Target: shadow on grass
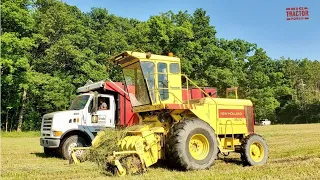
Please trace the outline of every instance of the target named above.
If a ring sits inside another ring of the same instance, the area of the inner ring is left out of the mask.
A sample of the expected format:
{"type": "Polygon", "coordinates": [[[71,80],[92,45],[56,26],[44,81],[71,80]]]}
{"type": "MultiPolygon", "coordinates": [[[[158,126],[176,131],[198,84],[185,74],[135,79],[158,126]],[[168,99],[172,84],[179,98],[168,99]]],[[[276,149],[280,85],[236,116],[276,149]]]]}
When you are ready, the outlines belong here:
{"type": "Polygon", "coordinates": [[[226,163],[227,164],[233,164],[240,165],[244,167],[247,166],[238,158],[233,158],[221,157],[223,158],[219,157],[218,160],[220,160],[226,163]]]}
{"type": "Polygon", "coordinates": [[[48,156],[44,153],[42,152],[33,152],[29,154],[31,154],[37,156],[35,157],[46,158],[54,158],[52,157],[57,158],[61,159],[58,155],[54,155],[48,156]]]}
{"type": "Polygon", "coordinates": [[[37,152],[33,152],[29,154],[31,154],[37,156],[35,157],[48,158],[44,153],[37,152]]]}
{"type": "MultiPolygon", "coordinates": [[[[148,169],[150,168],[155,170],[160,169],[171,171],[180,172],[186,172],[187,170],[180,169],[175,167],[166,160],[157,160],[159,161],[155,164],[147,168],[148,169]]],[[[223,161],[226,163],[230,163],[243,166],[247,166],[238,158],[222,157],[218,157],[218,158],[216,161],[218,160],[223,161]]],[[[109,168],[102,168],[100,173],[108,177],[117,176],[115,173],[115,169],[112,169],[115,167],[109,166],[109,168]]],[[[142,175],[146,173],[148,173],[148,171],[146,171],[140,174],[130,174],[136,176],[142,175]]],[[[42,153],[37,153],[40,154],[44,154],[42,153]]]]}
{"type": "MultiPolygon", "coordinates": [[[[151,168],[156,169],[163,169],[171,171],[183,172],[187,171],[182,169],[177,168],[171,164],[169,164],[169,162],[165,160],[159,160],[156,164],[151,166],[151,168]]],[[[219,158],[215,161],[216,164],[217,160],[218,160],[222,161],[228,164],[233,164],[245,167],[247,165],[243,163],[240,159],[240,158],[221,157],[217,157],[219,158]]]]}
{"type": "MultiPolygon", "coordinates": [[[[159,160],[157,163],[147,168],[148,169],[158,170],[160,169],[169,171],[174,172],[185,172],[188,170],[179,169],[175,167],[166,160],[159,160]]],[[[222,157],[218,157],[217,161],[218,160],[221,160],[225,162],[226,163],[230,163],[238,165],[247,166],[243,164],[243,162],[238,158],[222,157]]],[[[115,169],[113,169],[114,167],[109,166],[109,168],[104,168],[100,169],[100,173],[108,177],[113,177],[117,176],[115,169]]],[[[134,176],[138,177],[144,174],[148,173],[148,170],[141,173],[135,174],[131,174],[129,175],[134,176]]]]}

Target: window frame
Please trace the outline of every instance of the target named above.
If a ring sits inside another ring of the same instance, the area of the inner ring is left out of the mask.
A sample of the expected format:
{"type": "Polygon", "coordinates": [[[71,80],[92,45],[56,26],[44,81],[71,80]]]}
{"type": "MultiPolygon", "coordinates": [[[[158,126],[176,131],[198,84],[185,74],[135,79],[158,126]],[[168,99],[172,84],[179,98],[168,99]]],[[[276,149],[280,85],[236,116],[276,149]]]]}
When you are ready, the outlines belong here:
{"type": "Polygon", "coordinates": [[[179,74],[180,72],[180,68],[179,63],[170,63],[169,68],[170,66],[170,73],[173,74],[179,74]],[[173,70],[172,65],[177,65],[177,71],[173,72],[172,70],[172,68],[173,70]]]}
{"type": "Polygon", "coordinates": [[[97,104],[98,102],[97,107],[98,107],[97,111],[106,111],[110,110],[110,105],[111,101],[110,103],[110,97],[99,96],[98,99],[98,100],[97,104]],[[106,104],[107,104],[107,109],[99,109],[100,103],[100,99],[104,99],[106,104]],[[107,99],[109,100],[106,100],[107,99]]]}

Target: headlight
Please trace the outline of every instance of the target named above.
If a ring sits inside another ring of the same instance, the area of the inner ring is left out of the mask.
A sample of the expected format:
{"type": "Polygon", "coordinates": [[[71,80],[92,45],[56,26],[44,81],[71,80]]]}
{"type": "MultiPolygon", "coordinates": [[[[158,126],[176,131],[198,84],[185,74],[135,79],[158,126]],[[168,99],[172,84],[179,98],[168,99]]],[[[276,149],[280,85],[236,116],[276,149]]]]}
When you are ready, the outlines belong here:
{"type": "Polygon", "coordinates": [[[62,135],[62,131],[54,131],[53,134],[55,136],[61,136],[62,135]]]}

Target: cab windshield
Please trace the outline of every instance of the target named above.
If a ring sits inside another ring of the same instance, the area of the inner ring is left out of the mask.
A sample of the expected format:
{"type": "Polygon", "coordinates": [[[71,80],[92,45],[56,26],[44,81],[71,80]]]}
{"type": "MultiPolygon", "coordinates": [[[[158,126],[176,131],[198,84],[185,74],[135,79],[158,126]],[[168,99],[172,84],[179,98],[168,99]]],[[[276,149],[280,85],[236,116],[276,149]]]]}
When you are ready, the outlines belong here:
{"type": "Polygon", "coordinates": [[[128,90],[130,99],[132,106],[139,106],[143,105],[152,104],[151,103],[146,83],[139,62],[138,62],[123,68],[123,72],[128,90]]]}
{"type": "Polygon", "coordinates": [[[72,102],[71,106],[70,106],[69,110],[80,110],[84,108],[87,103],[88,100],[90,96],[88,95],[80,95],[82,96],[77,96],[72,102]]]}

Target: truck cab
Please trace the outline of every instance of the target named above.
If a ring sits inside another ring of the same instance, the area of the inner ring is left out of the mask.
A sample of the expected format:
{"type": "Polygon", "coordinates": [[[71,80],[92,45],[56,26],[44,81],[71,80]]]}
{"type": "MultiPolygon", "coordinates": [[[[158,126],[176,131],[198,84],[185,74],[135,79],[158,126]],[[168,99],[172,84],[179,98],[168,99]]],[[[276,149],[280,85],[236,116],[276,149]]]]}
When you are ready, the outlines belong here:
{"type": "Polygon", "coordinates": [[[41,130],[40,145],[44,147],[44,153],[48,156],[60,156],[65,159],[69,159],[72,147],[85,146],[90,146],[92,141],[98,132],[106,128],[115,128],[119,126],[129,126],[136,123],[138,120],[137,116],[131,111],[131,105],[129,99],[122,83],[118,83],[101,81],[94,83],[89,83],[78,89],[78,94],[72,102],[68,110],[49,113],[44,115],[42,119],[41,130]]]}

